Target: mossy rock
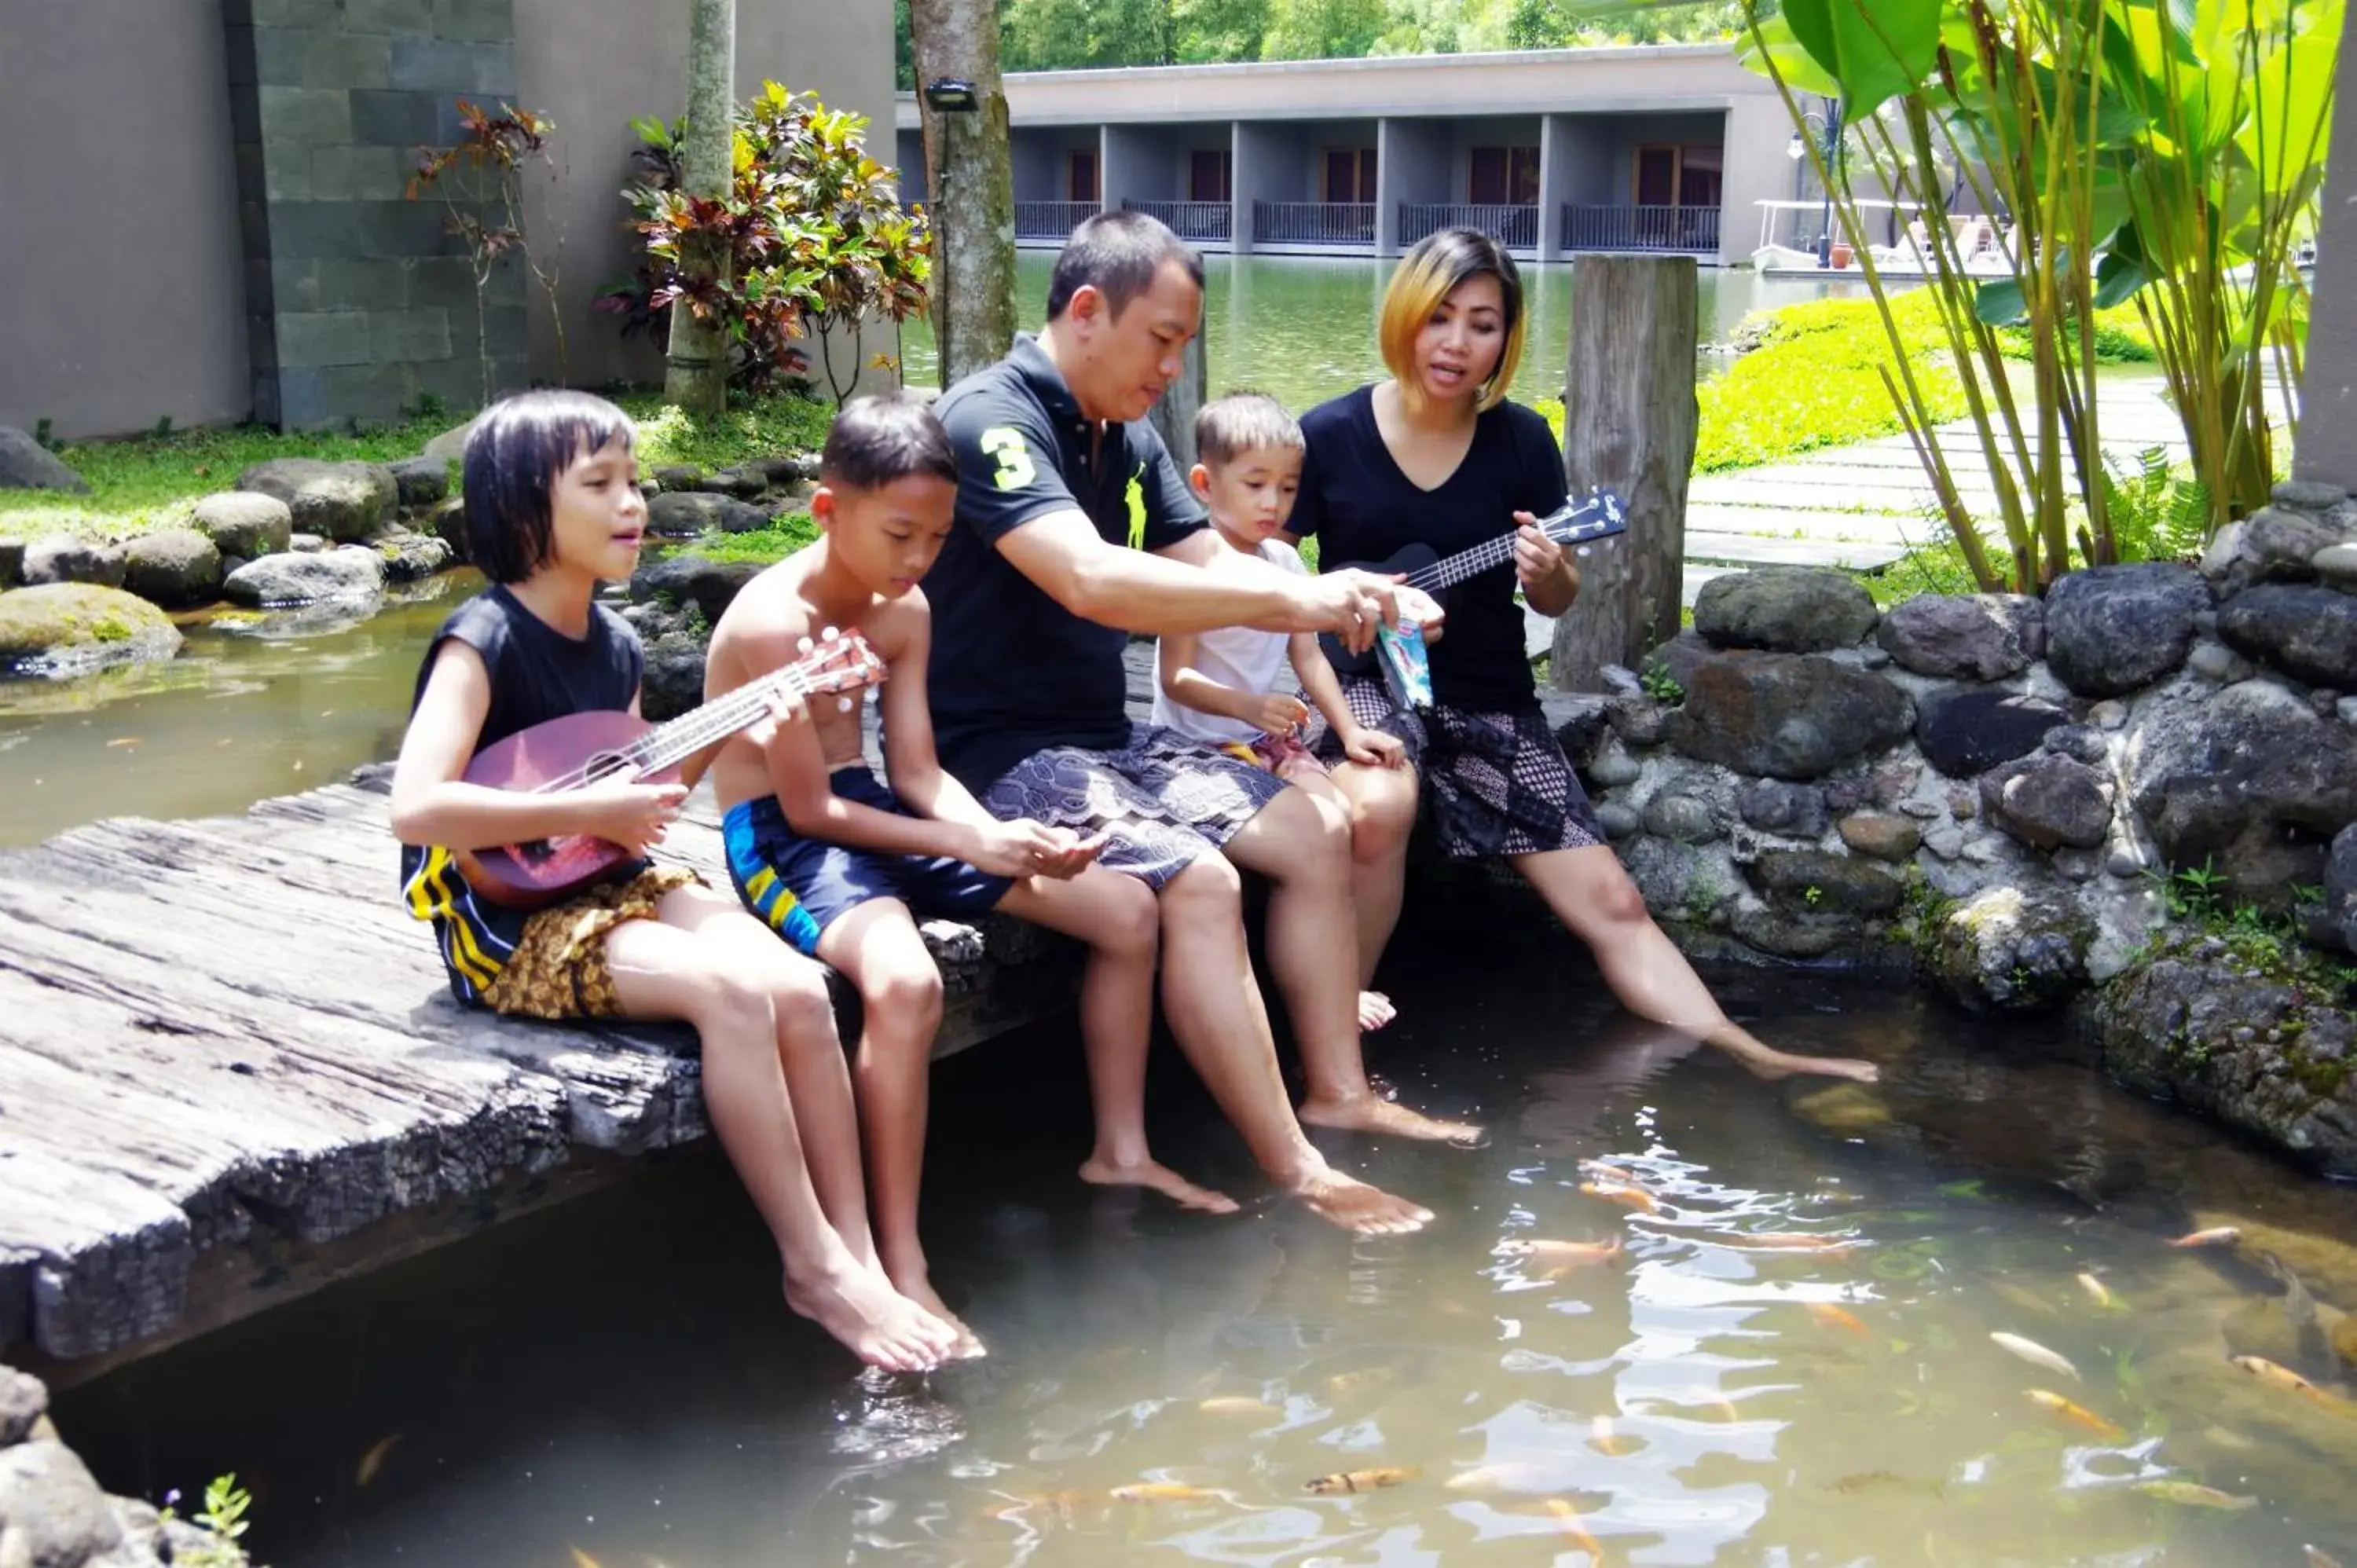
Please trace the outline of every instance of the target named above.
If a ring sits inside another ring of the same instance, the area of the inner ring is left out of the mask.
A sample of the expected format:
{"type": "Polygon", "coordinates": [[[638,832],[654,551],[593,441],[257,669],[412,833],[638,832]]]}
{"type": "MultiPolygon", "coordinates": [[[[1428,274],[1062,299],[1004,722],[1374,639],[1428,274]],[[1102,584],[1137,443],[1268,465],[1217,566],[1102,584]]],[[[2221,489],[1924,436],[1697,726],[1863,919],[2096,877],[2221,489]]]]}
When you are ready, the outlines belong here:
{"type": "Polygon", "coordinates": [[[160,608],[135,595],[118,589],[87,584],[55,584],[0,592],[0,667],[19,673],[67,673],[124,660],[170,658],[179,650],[183,636],[160,608]]]}

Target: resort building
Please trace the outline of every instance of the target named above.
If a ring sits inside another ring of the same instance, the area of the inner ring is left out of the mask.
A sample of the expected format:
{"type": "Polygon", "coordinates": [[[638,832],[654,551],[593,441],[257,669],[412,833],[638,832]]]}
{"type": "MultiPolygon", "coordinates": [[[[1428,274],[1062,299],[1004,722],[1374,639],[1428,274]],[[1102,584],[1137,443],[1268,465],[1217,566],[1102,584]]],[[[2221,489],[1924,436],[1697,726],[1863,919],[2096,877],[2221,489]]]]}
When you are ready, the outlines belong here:
{"type": "MultiPolygon", "coordinates": [[[[1723,264],[1746,261],[1758,242],[1758,202],[1798,195],[1792,124],[1771,82],[1741,68],[1730,45],[1714,44],[1008,74],[1005,81],[1010,115],[1017,244],[1057,247],[1081,218],[1103,209],[1145,209],[1206,250],[1242,253],[1394,254],[1435,229],[1465,224],[1494,232],[1522,259],[1549,262],[1584,252],[1669,252],[1723,264]]],[[[899,95],[899,158],[913,187],[925,166],[917,95],[899,95]]]]}

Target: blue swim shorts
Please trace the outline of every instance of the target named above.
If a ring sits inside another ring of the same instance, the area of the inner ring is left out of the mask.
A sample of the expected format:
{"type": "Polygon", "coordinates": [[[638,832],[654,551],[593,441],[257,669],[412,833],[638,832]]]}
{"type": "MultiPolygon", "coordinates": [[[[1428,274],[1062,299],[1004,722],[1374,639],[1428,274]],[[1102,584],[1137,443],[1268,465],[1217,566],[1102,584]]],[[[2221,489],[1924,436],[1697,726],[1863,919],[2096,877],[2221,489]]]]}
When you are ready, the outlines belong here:
{"type": "MultiPolygon", "coordinates": [[[[722,820],[724,846],[733,884],[746,906],[798,950],[814,956],[822,934],[835,919],[860,905],[879,898],[900,898],[917,917],[976,918],[993,909],[1013,884],[1009,878],[985,873],[957,859],[876,852],[808,838],[793,832],[775,798],[765,796],[732,807],[722,820]]],[[[832,774],[830,787],[837,797],[899,815],[912,815],[883,782],[866,767],[850,767],[832,774]]]]}

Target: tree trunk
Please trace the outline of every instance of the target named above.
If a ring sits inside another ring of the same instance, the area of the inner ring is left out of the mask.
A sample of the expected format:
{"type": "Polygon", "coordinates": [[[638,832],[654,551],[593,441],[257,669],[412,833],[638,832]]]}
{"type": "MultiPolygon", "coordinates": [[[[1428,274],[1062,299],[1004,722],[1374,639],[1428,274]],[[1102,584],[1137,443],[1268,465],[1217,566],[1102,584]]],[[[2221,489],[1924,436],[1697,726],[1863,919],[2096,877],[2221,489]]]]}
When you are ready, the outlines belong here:
{"type": "Polygon", "coordinates": [[[1149,411],[1148,419],[1159,434],[1182,476],[1198,459],[1193,439],[1196,418],[1207,398],[1206,334],[1200,330],[1189,339],[1182,356],[1182,370],[1178,380],[1167,388],[1149,411]]]}
{"type": "Polygon", "coordinates": [[[1684,505],[1696,440],[1697,269],[1692,257],[1582,257],[1575,263],[1564,450],[1567,482],[1575,498],[1593,485],[1617,490],[1628,508],[1627,534],[1598,546],[1579,561],[1583,585],[1577,605],[1556,624],[1552,654],[1552,682],[1562,691],[1597,691],[1604,664],[1637,668],[1647,651],[1675,636],[1681,625],[1684,505]]]}
{"type": "MultiPolygon", "coordinates": [[[[694,0],[687,62],[686,126],[682,156],[683,186],[690,194],[713,200],[726,197],[733,178],[735,0],[694,0]]],[[[728,373],[726,330],[718,321],[699,322],[683,302],[671,309],[664,400],[694,415],[714,416],[725,413],[728,373]]],[[[707,249],[682,263],[726,284],[731,262],[725,249],[707,249]]]]}
{"type": "Polygon", "coordinates": [[[940,381],[943,388],[1002,358],[1011,347],[1015,327],[1014,202],[1008,113],[999,67],[999,22],[996,0],[910,0],[912,47],[933,209],[934,265],[931,283],[940,381]],[[946,78],[972,81],[978,103],[974,111],[941,113],[924,105],[924,84],[946,78]]]}

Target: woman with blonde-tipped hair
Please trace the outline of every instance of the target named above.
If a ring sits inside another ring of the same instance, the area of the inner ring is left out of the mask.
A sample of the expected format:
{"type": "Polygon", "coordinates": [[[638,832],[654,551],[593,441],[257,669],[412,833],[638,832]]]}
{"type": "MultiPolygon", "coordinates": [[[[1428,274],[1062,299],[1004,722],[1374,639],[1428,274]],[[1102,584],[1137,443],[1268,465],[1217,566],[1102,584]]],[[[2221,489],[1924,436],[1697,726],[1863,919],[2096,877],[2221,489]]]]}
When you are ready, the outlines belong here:
{"type": "Polygon", "coordinates": [[[1382,299],[1378,337],[1391,378],[1320,404],[1300,419],[1308,447],[1290,532],[1317,537],[1327,564],[1381,563],[1412,543],[1448,555],[1517,530],[1512,559],[1452,590],[1443,630],[1428,650],[1434,704],[1424,714],[1398,708],[1380,675],[1343,675],[1343,693],[1357,728],[1397,736],[1407,756],[1401,767],[1350,760],[1353,736],[1323,734],[1318,745],[1353,808],[1361,985],[1368,984],[1399,914],[1407,840],[1421,788],[1431,790],[1438,843],[1451,858],[1505,858],[1538,891],[1558,919],[1594,949],[1608,983],[1629,1010],[1721,1048],[1761,1072],[1819,1072],[1872,1079],[1869,1063],[1780,1054],[1730,1021],[1652,917],[1603,833],[1537,703],[1516,588],[1542,615],[1571,611],[1581,584],[1575,562],[1534,524],[1567,496],[1562,455],[1544,418],[1507,397],[1525,342],[1526,322],[1519,269],[1496,239],[1474,230],[1450,228],[1421,241],[1401,259],[1382,299]]]}

